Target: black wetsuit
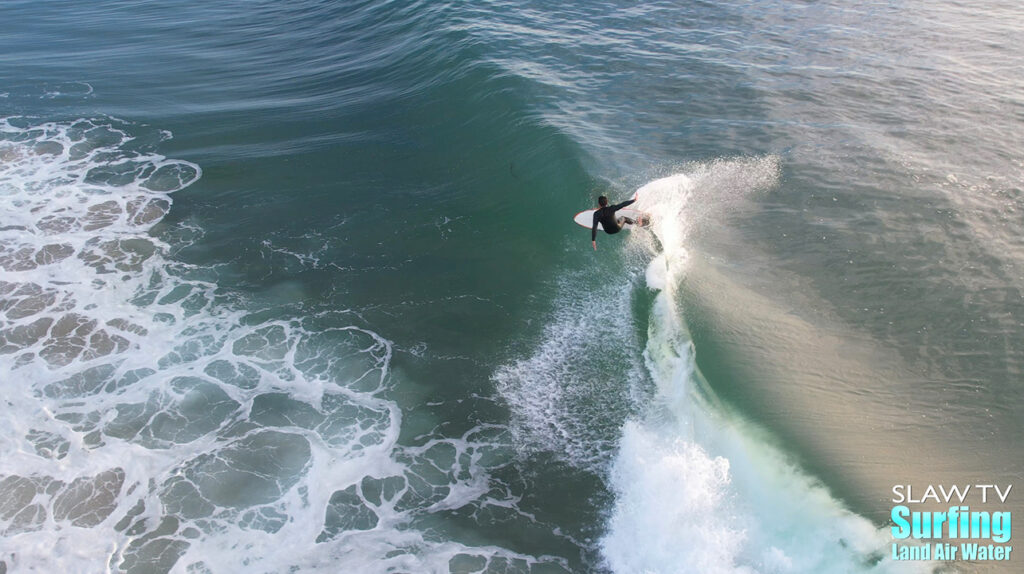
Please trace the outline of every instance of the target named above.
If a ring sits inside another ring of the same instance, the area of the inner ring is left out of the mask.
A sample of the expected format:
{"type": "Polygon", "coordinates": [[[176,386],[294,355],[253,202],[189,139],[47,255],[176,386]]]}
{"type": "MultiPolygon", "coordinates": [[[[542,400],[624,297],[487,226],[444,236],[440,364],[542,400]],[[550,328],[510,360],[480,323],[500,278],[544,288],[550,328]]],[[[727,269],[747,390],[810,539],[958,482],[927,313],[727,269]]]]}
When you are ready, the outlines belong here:
{"type": "Polygon", "coordinates": [[[615,216],[615,212],[635,202],[635,198],[616,205],[602,207],[594,211],[592,233],[592,241],[596,241],[597,228],[600,223],[607,234],[612,234],[618,233],[621,229],[615,216]]]}

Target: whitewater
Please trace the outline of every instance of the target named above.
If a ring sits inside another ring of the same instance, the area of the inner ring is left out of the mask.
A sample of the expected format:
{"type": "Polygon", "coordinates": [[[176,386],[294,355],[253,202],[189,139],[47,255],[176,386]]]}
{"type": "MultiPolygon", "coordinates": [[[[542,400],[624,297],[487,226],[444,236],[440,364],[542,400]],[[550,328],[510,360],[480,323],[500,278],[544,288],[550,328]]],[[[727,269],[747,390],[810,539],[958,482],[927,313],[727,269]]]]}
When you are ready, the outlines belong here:
{"type": "Polygon", "coordinates": [[[259,305],[218,289],[215,270],[177,262],[173,254],[200,238],[202,231],[188,222],[160,229],[175,194],[203,176],[198,164],[162,157],[156,150],[171,133],[111,118],[41,123],[18,117],[0,120],[0,312],[0,368],[7,415],[0,436],[0,563],[6,571],[92,572],[113,571],[229,572],[242,567],[268,572],[341,568],[361,572],[424,571],[489,568],[495,563],[529,569],[532,564],[564,565],[559,557],[536,557],[485,544],[472,546],[428,535],[434,516],[470,505],[515,508],[516,496],[488,482],[488,472],[507,465],[503,429],[483,423],[456,437],[435,437],[412,446],[397,444],[403,414],[386,393],[392,386],[392,342],[359,324],[348,310],[268,320],[259,305]]]}

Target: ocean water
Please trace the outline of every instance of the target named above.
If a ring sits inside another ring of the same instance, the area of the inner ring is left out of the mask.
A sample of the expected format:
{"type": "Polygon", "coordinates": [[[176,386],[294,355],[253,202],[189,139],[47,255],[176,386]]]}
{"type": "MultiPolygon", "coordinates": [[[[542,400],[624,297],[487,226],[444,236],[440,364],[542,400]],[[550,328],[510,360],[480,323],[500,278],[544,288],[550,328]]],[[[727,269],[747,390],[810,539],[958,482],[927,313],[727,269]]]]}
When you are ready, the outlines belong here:
{"type": "MultiPolygon", "coordinates": [[[[1018,571],[1019,559],[998,563],[893,562],[888,524],[893,484],[1011,484],[1024,477],[1024,384],[1024,75],[1024,14],[1016,2],[605,2],[179,2],[10,0],[0,8],[0,229],[0,388],[5,416],[0,431],[0,572],[793,573],[1018,571]],[[637,193],[652,226],[597,240],[570,219],[603,194],[620,201],[637,193]]],[[[1024,511],[1015,495],[996,509],[1024,511]]]]}

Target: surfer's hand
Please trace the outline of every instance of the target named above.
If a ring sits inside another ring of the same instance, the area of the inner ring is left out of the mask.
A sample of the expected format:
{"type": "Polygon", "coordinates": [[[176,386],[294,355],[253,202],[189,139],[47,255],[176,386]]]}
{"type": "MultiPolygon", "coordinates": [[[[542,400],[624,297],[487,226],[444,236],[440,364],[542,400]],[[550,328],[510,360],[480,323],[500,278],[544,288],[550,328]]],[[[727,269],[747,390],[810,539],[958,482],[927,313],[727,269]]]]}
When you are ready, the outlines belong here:
{"type": "Polygon", "coordinates": [[[596,241],[592,241],[593,248],[596,252],[597,248],[596,245],[596,241]]]}

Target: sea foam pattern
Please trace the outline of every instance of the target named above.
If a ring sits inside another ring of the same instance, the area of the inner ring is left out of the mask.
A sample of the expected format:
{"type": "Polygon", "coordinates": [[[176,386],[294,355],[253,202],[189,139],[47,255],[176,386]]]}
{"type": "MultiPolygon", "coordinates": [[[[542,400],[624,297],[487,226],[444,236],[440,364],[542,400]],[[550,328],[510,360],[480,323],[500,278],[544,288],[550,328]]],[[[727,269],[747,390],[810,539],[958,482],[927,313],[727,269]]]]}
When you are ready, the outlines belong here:
{"type": "Polygon", "coordinates": [[[198,230],[158,228],[171,205],[171,195],[201,178],[197,164],[164,158],[153,150],[171,134],[109,118],[37,124],[22,118],[0,119],[0,367],[7,422],[0,431],[0,567],[13,570],[227,572],[244,566],[266,571],[326,567],[368,572],[392,570],[447,571],[452,564],[469,572],[494,567],[526,569],[542,561],[559,568],[559,559],[538,559],[491,546],[470,547],[423,533],[433,516],[466,506],[515,513],[515,500],[505,486],[491,482],[488,471],[507,464],[508,457],[497,455],[508,441],[499,427],[479,426],[456,438],[431,438],[406,447],[396,445],[402,414],[390,399],[392,343],[373,331],[349,322],[345,311],[273,320],[218,290],[214,271],[176,262],[171,254],[198,230]]]}

